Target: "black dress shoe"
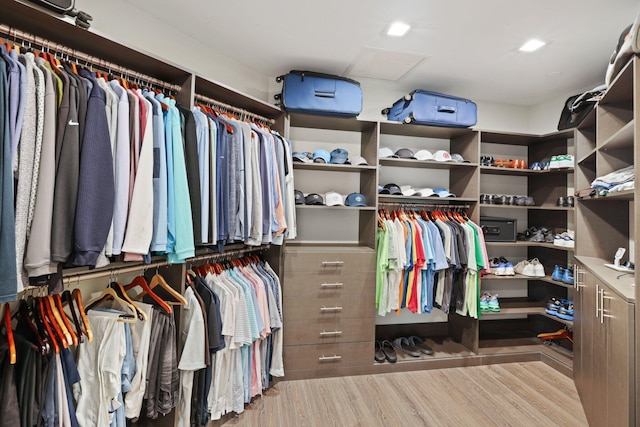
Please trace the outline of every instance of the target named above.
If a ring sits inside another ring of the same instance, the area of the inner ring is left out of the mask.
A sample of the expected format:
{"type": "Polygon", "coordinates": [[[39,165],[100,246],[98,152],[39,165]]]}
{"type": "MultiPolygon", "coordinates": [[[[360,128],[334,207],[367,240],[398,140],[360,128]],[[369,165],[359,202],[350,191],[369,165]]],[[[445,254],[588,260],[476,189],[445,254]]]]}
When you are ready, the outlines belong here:
{"type": "Polygon", "coordinates": [[[419,349],[421,353],[428,355],[432,355],[433,353],[433,349],[423,341],[420,337],[414,336],[410,336],[409,338],[408,336],[409,343],[419,349]]]}
{"type": "Polygon", "coordinates": [[[507,197],[503,195],[493,195],[492,198],[491,203],[497,205],[505,205],[507,201],[507,197]]]}
{"type": "Polygon", "coordinates": [[[420,357],[421,352],[418,348],[410,344],[408,339],[405,337],[398,337],[393,342],[393,347],[397,350],[401,351],[413,357],[420,357]]]}
{"type": "Polygon", "coordinates": [[[381,342],[376,340],[375,343],[375,349],[374,358],[375,362],[382,363],[386,360],[384,352],[382,350],[382,344],[381,342]]]}
{"type": "Polygon", "coordinates": [[[381,348],[384,355],[385,359],[391,363],[396,363],[397,361],[397,355],[391,342],[387,340],[385,340],[381,342],[381,348]]]}

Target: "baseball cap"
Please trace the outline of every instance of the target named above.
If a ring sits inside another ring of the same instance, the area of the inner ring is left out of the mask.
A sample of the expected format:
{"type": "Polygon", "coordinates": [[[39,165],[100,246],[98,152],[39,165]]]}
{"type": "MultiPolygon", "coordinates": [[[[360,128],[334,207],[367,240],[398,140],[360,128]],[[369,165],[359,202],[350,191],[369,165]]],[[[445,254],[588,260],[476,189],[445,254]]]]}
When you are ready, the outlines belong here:
{"type": "Polygon", "coordinates": [[[330,192],[325,193],[324,197],[325,203],[328,206],[344,206],[344,199],[342,195],[334,191],[330,191],[330,192]]]}
{"type": "Polygon", "coordinates": [[[470,163],[470,161],[463,158],[462,155],[455,153],[456,154],[451,154],[451,159],[459,163],[470,163]]]}
{"type": "Polygon", "coordinates": [[[351,161],[349,162],[353,165],[368,165],[368,164],[367,160],[360,156],[356,156],[353,161],[351,161]]]}
{"type": "Polygon", "coordinates": [[[449,197],[456,197],[455,194],[451,193],[447,190],[443,188],[436,188],[432,191],[440,197],[442,198],[449,197]]]}
{"type": "Polygon", "coordinates": [[[365,196],[360,193],[350,193],[346,198],[345,205],[348,206],[367,206],[365,196]]]}
{"type": "Polygon", "coordinates": [[[429,197],[434,195],[435,194],[432,188],[422,188],[416,190],[416,195],[418,195],[422,197],[429,197]]]}
{"type": "Polygon", "coordinates": [[[441,162],[452,161],[451,155],[447,151],[443,150],[439,150],[435,152],[433,156],[434,160],[441,162]]]}
{"type": "Polygon", "coordinates": [[[395,152],[395,155],[400,158],[409,159],[415,159],[413,151],[407,148],[401,148],[395,152]]]}
{"type": "Polygon", "coordinates": [[[394,154],[394,153],[391,149],[386,147],[383,147],[379,149],[379,158],[397,158],[398,156],[394,154]]]}
{"type": "Polygon", "coordinates": [[[416,195],[416,190],[410,185],[401,185],[400,188],[402,192],[402,195],[407,196],[411,196],[416,195]]]}
{"type": "Polygon", "coordinates": [[[344,164],[347,160],[349,155],[347,151],[347,150],[341,148],[337,148],[330,152],[330,163],[335,164],[344,164]]]}
{"type": "Polygon", "coordinates": [[[305,204],[305,197],[302,191],[298,190],[294,190],[295,198],[295,204],[297,205],[301,205],[305,204]]]}
{"type": "Polygon", "coordinates": [[[433,155],[429,150],[423,149],[415,153],[414,157],[418,160],[431,160],[433,159],[433,155]]]}
{"type": "Polygon", "coordinates": [[[386,184],[379,192],[379,194],[401,195],[402,195],[402,191],[398,185],[394,184],[386,184]]]}
{"type": "Polygon", "coordinates": [[[305,204],[308,205],[324,205],[323,197],[320,195],[316,193],[309,193],[305,198],[305,204]]]}
{"type": "Polygon", "coordinates": [[[313,161],[319,163],[330,163],[331,157],[330,153],[327,150],[323,149],[317,149],[313,154],[313,161]]]}
{"type": "Polygon", "coordinates": [[[296,161],[307,163],[312,163],[313,161],[311,153],[307,152],[300,152],[294,151],[292,154],[293,160],[296,161]]]}

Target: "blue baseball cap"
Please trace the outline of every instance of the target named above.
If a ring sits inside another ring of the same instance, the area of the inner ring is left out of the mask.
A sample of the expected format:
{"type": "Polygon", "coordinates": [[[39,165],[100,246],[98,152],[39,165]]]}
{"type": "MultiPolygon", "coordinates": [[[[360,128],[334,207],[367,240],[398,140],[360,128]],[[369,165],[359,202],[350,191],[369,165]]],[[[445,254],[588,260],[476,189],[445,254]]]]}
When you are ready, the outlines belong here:
{"type": "Polygon", "coordinates": [[[442,198],[449,197],[456,197],[456,195],[450,192],[444,188],[436,188],[434,189],[433,190],[434,194],[442,198]]]}
{"type": "Polygon", "coordinates": [[[351,193],[346,197],[345,204],[347,206],[358,206],[365,207],[367,206],[366,201],[366,200],[363,194],[359,193],[351,193]]]}
{"type": "Polygon", "coordinates": [[[319,163],[330,163],[331,157],[330,153],[327,150],[323,149],[317,149],[313,154],[313,161],[319,163]]]}
{"type": "Polygon", "coordinates": [[[330,162],[333,164],[344,164],[348,159],[349,154],[347,150],[340,148],[335,148],[330,154],[330,162]]]}

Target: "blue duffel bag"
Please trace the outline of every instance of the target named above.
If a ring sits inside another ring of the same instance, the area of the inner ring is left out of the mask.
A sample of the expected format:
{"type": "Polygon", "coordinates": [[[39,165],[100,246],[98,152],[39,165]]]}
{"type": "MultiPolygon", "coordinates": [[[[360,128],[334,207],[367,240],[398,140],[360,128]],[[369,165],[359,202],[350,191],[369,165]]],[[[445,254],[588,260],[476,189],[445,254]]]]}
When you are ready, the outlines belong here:
{"type": "Polygon", "coordinates": [[[452,127],[469,127],[477,124],[477,107],[475,103],[470,100],[440,93],[422,90],[415,90],[394,103],[392,107],[382,110],[382,114],[387,115],[388,120],[425,125],[452,127]]]}
{"type": "Polygon", "coordinates": [[[275,96],[287,112],[291,112],[348,117],[356,117],[362,110],[362,91],[360,87],[360,83],[351,79],[333,75],[306,71],[294,70],[285,75],[277,77],[276,81],[283,82],[282,93],[275,96]]]}

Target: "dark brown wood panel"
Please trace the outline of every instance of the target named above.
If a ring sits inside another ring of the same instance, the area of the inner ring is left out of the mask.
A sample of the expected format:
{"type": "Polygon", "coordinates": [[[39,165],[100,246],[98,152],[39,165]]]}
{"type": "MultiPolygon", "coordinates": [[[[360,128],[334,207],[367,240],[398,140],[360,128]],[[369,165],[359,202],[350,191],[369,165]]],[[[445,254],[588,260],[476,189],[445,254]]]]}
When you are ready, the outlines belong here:
{"type": "Polygon", "coordinates": [[[308,297],[289,297],[285,295],[283,298],[283,315],[286,322],[298,320],[315,320],[320,321],[324,319],[363,318],[371,318],[375,316],[374,297],[373,290],[359,296],[341,297],[312,298],[308,297]]]}
{"type": "Polygon", "coordinates": [[[284,345],[322,344],[331,343],[365,341],[374,341],[375,327],[374,318],[355,319],[337,318],[339,319],[329,318],[329,319],[293,321],[288,322],[284,331],[284,345]]]}
{"type": "Polygon", "coordinates": [[[347,274],[341,275],[337,277],[316,276],[308,273],[300,272],[294,272],[286,274],[286,280],[285,295],[289,297],[306,297],[315,299],[338,298],[342,298],[358,296],[370,293],[375,289],[375,276],[374,272],[367,272],[347,274]]]}
{"type": "Polygon", "coordinates": [[[343,367],[369,365],[373,363],[374,347],[372,340],[367,342],[318,344],[294,346],[285,346],[283,350],[284,365],[288,371],[292,371],[312,369],[333,369],[343,367]]]}

